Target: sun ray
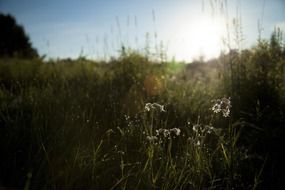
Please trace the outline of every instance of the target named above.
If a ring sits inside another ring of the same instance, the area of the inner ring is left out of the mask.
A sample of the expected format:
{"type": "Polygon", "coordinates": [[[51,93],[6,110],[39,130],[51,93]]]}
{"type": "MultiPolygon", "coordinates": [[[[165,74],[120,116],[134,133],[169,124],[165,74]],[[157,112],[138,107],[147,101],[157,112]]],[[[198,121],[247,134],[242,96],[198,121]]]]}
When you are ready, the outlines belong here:
{"type": "Polygon", "coordinates": [[[226,33],[225,26],[222,24],[222,20],[205,17],[198,17],[200,18],[190,20],[186,20],[178,22],[175,26],[175,33],[174,37],[171,41],[170,53],[174,55],[177,60],[181,60],[190,61],[197,58],[202,56],[206,59],[211,59],[209,58],[215,57],[219,55],[222,48],[222,39],[226,33]]]}

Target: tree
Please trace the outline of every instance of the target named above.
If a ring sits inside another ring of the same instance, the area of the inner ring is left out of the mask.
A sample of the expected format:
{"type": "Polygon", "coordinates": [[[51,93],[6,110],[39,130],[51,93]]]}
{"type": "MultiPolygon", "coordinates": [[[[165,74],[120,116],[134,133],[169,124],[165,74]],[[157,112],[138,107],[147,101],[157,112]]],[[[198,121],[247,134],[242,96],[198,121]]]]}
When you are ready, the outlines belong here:
{"type": "Polygon", "coordinates": [[[16,21],[14,17],[8,14],[7,15],[3,14],[0,13],[0,57],[11,57],[30,58],[34,58],[38,57],[38,55],[37,50],[32,47],[31,43],[29,38],[25,32],[24,28],[20,25],[16,23],[16,21]]]}

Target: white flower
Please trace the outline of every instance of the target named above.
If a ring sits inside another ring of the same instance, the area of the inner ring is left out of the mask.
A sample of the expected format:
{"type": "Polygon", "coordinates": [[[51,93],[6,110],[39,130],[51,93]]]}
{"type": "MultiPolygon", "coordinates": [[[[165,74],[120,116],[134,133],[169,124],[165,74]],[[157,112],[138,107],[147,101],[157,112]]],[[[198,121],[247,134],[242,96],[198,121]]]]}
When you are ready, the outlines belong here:
{"type": "Polygon", "coordinates": [[[215,113],[219,113],[221,110],[220,104],[216,104],[218,103],[214,104],[213,108],[212,106],[212,111],[215,113]]]}
{"type": "Polygon", "coordinates": [[[224,117],[229,117],[230,113],[231,103],[230,98],[226,99],[228,98],[221,98],[223,99],[218,99],[214,101],[216,103],[212,106],[211,110],[215,113],[219,113],[222,112],[224,117]]]}
{"type": "Polygon", "coordinates": [[[165,107],[164,109],[164,105],[161,105],[157,103],[153,103],[152,105],[156,108],[162,112],[166,112],[165,107]]]}
{"type": "Polygon", "coordinates": [[[146,111],[151,111],[149,110],[153,109],[153,107],[151,103],[146,103],[145,108],[146,111]]]}
{"type": "Polygon", "coordinates": [[[169,130],[171,131],[169,132],[173,132],[176,136],[179,136],[181,132],[182,131],[178,128],[174,128],[169,130]]]}
{"type": "Polygon", "coordinates": [[[155,130],[156,136],[158,136],[160,132],[159,130],[155,130]]]}
{"type": "Polygon", "coordinates": [[[150,142],[154,142],[158,140],[159,139],[155,136],[147,136],[146,139],[150,142]]]}
{"type": "Polygon", "coordinates": [[[194,124],[196,125],[193,125],[192,130],[193,128],[193,131],[197,133],[199,129],[199,125],[198,124],[194,124]]]}
{"type": "Polygon", "coordinates": [[[156,109],[160,111],[161,112],[166,112],[165,107],[164,109],[164,105],[161,105],[157,103],[146,103],[145,108],[146,111],[156,110],[156,109]]]}
{"type": "Polygon", "coordinates": [[[156,136],[159,136],[160,134],[165,138],[171,138],[171,134],[173,134],[177,136],[179,136],[181,134],[181,130],[179,128],[165,129],[161,128],[157,130],[155,130],[156,136]]]}
{"type": "Polygon", "coordinates": [[[199,140],[198,140],[196,144],[198,146],[202,145],[201,144],[199,140]]]}
{"type": "Polygon", "coordinates": [[[206,125],[204,130],[205,130],[206,133],[211,134],[212,133],[214,129],[213,126],[207,125],[206,125]]]}
{"type": "Polygon", "coordinates": [[[170,135],[170,131],[166,129],[164,129],[163,132],[164,137],[168,137],[170,135]]]}
{"type": "Polygon", "coordinates": [[[227,109],[222,111],[223,113],[224,118],[225,117],[229,117],[230,111],[231,110],[227,109]]]}

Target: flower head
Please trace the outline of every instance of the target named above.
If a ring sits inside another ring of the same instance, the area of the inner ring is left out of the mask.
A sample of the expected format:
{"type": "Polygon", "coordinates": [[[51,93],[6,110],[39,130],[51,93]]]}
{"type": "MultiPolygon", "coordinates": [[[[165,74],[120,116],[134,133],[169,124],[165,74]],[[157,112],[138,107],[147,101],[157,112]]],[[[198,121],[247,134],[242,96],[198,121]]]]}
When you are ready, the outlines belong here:
{"type": "Polygon", "coordinates": [[[218,113],[222,112],[223,116],[225,117],[229,117],[230,113],[231,103],[230,98],[221,98],[223,99],[218,99],[213,101],[215,102],[211,109],[214,113],[218,113]]]}
{"type": "Polygon", "coordinates": [[[153,107],[151,103],[146,103],[145,106],[145,110],[147,111],[151,111],[149,110],[153,109],[153,107]]]}
{"type": "Polygon", "coordinates": [[[165,129],[161,128],[155,131],[156,132],[156,136],[160,136],[160,135],[164,137],[165,138],[171,138],[172,134],[178,136],[181,134],[181,130],[179,128],[165,129]]]}
{"type": "Polygon", "coordinates": [[[170,128],[170,132],[172,132],[177,136],[179,136],[181,132],[182,131],[178,128],[172,128],[171,130],[170,128]]]}
{"type": "Polygon", "coordinates": [[[147,136],[146,138],[149,142],[153,143],[159,139],[155,136],[147,136]]]}
{"type": "Polygon", "coordinates": [[[164,105],[161,105],[157,103],[146,103],[145,106],[145,110],[149,112],[149,111],[154,110],[159,110],[161,112],[166,112],[164,105]]]}
{"type": "Polygon", "coordinates": [[[199,124],[195,124],[194,126],[193,124],[192,130],[197,133],[200,127],[200,125],[199,124]]]}

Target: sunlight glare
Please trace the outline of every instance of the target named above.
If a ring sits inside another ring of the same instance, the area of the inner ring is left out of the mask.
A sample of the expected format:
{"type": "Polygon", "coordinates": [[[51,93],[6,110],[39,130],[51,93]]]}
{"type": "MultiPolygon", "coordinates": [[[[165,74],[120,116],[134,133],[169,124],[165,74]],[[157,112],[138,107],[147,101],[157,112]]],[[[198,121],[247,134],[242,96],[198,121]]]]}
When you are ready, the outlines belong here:
{"type": "Polygon", "coordinates": [[[175,33],[175,37],[173,41],[171,41],[170,53],[174,55],[176,60],[192,61],[194,59],[198,59],[202,57],[206,60],[215,57],[219,56],[222,46],[222,39],[225,34],[225,30],[222,22],[217,19],[208,18],[199,18],[187,21],[178,22],[174,27],[176,31],[175,33]]]}

